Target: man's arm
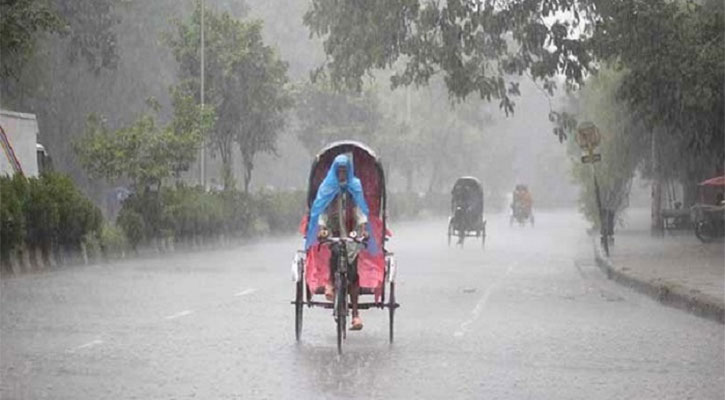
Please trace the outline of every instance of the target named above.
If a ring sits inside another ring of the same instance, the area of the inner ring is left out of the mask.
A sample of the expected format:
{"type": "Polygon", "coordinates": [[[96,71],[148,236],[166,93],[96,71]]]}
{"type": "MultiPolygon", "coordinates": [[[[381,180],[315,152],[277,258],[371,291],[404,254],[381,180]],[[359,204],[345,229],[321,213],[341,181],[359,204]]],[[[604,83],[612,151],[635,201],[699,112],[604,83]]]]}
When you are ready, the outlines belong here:
{"type": "Polygon", "coordinates": [[[368,234],[366,227],[368,221],[367,217],[358,206],[354,207],[356,226],[357,231],[360,235],[365,236],[368,234]]]}

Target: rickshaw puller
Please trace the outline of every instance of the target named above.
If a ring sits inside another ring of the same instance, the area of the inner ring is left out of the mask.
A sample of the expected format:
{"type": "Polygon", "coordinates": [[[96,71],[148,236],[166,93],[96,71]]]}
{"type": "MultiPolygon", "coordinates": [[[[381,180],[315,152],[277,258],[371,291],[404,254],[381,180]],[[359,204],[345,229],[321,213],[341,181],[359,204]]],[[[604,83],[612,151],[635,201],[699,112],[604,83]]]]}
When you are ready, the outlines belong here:
{"type": "MultiPolygon", "coordinates": [[[[312,233],[309,229],[317,229],[317,239],[323,239],[331,235],[335,237],[347,237],[349,233],[346,221],[346,204],[354,203],[353,212],[353,230],[360,237],[365,238],[369,236],[367,218],[368,208],[364,198],[360,181],[353,173],[350,159],[345,155],[340,155],[335,158],[325,179],[321,184],[311,211],[311,221],[315,221],[315,216],[317,224],[311,223],[308,229],[308,239],[312,233]]],[[[351,243],[346,246],[347,251],[349,292],[352,305],[352,313],[351,330],[360,330],[364,326],[358,312],[359,285],[359,277],[357,271],[357,264],[360,245],[351,243]]],[[[332,284],[334,276],[334,267],[338,264],[340,255],[338,247],[332,247],[330,262],[330,277],[325,287],[325,297],[332,302],[334,298],[334,288],[332,284]]]]}

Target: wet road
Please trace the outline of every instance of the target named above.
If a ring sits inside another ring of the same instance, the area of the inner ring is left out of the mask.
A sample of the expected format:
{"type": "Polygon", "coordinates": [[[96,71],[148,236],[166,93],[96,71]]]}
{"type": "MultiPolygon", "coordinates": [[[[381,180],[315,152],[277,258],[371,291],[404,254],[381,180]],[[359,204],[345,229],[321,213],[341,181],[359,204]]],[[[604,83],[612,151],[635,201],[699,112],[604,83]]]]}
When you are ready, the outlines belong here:
{"type": "Polygon", "coordinates": [[[334,324],[328,310],[306,308],[302,343],[294,342],[290,262],[299,240],[288,237],[216,252],[179,253],[169,256],[23,276],[2,281],[0,333],[0,399],[321,399],[325,398],[392,399],[722,399],[725,392],[724,326],[661,305],[606,280],[592,264],[591,244],[584,234],[585,224],[575,214],[539,213],[536,228],[510,228],[504,216],[489,217],[489,237],[485,251],[472,241],[462,250],[445,246],[445,221],[394,225],[395,238],[390,245],[399,258],[398,298],[402,306],[396,316],[396,343],[387,345],[387,314],[376,309],[364,313],[365,330],[348,334],[343,357],[336,357],[334,324]]]}

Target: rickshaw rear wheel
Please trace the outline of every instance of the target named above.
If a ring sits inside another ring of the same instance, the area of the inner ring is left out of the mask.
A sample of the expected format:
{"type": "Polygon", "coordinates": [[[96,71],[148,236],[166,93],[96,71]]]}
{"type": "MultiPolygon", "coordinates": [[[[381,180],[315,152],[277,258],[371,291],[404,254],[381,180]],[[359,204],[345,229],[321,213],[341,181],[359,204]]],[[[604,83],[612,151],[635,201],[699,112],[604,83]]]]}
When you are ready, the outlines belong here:
{"type": "Polygon", "coordinates": [[[305,290],[304,285],[304,279],[300,278],[300,280],[296,284],[296,289],[295,312],[295,333],[296,341],[299,341],[301,337],[303,322],[303,294],[305,290]]]}
{"type": "Polygon", "coordinates": [[[453,221],[451,220],[448,225],[447,240],[448,246],[450,247],[453,234],[453,221]]]}
{"type": "Polygon", "coordinates": [[[389,342],[392,344],[394,340],[394,317],[396,305],[395,304],[395,283],[391,281],[390,286],[389,301],[388,305],[389,311],[389,342]]]}

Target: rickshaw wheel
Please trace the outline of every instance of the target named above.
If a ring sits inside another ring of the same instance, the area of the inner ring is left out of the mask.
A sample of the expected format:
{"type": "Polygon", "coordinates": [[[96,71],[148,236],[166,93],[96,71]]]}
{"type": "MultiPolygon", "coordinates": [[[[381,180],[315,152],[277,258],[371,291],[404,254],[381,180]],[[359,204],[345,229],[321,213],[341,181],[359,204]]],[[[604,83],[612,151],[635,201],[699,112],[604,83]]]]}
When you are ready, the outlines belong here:
{"type": "Polygon", "coordinates": [[[394,338],[394,324],[395,302],[395,283],[391,281],[390,286],[389,301],[388,305],[389,311],[389,340],[392,345],[394,338]]]}
{"type": "Polygon", "coordinates": [[[447,242],[449,247],[450,247],[453,234],[453,220],[449,221],[447,236],[447,242]]]}
{"type": "Polygon", "coordinates": [[[713,241],[714,237],[713,233],[712,233],[710,224],[705,221],[698,221],[695,226],[694,232],[696,236],[701,242],[706,243],[713,241]]]}
{"type": "Polygon", "coordinates": [[[343,340],[346,335],[346,316],[347,312],[346,307],[346,291],[343,285],[338,284],[336,290],[336,305],[337,313],[336,317],[337,327],[337,346],[338,354],[342,354],[342,344],[343,340]]]}
{"type": "Polygon", "coordinates": [[[304,283],[304,279],[301,278],[296,284],[296,289],[295,312],[295,332],[296,340],[299,341],[301,337],[303,322],[303,303],[304,283]]]}

